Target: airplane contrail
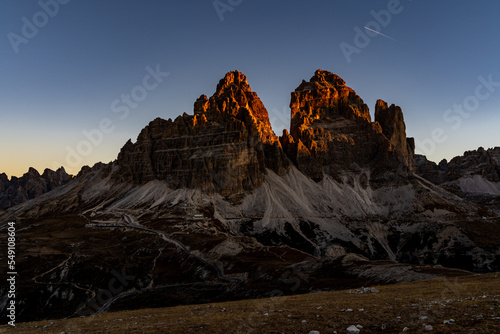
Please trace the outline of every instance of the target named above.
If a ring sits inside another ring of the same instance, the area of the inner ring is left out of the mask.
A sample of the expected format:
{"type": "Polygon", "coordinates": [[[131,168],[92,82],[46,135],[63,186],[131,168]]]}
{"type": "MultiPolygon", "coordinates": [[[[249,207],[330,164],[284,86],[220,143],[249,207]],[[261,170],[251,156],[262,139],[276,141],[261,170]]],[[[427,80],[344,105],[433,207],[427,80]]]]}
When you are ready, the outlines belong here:
{"type": "Polygon", "coordinates": [[[383,36],[397,42],[397,40],[395,40],[395,39],[384,34],[375,30],[369,28],[365,26],[364,27],[364,28],[375,33],[383,36]]]}

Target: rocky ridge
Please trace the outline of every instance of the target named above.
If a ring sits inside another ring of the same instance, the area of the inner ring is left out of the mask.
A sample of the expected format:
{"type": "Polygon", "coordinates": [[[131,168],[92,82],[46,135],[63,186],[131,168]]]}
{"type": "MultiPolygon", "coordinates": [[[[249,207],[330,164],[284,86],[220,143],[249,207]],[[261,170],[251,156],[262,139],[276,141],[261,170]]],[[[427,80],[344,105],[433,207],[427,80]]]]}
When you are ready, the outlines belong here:
{"type": "Polygon", "coordinates": [[[415,159],[416,173],[428,180],[462,197],[484,205],[500,214],[500,147],[491,148],[486,150],[481,147],[477,150],[469,151],[465,152],[463,156],[458,156],[454,158],[449,162],[444,159],[438,164],[428,160],[424,155],[416,155],[415,159]]]}
{"type": "Polygon", "coordinates": [[[500,147],[491,148],[486,150],[481,147],[479,149],[465,152],[463,156],[454,157],[449,163],[445,158],[438,164],[428,160],[425,156],[417,155],[416,166],[417,173],[435,184],[441,184],[456,181],[462,178],[472,177],[476,175],[481,177],[490,182],[500,182],[500,147]]]}
{"type": "Polygon", "coordinates": [[[66,173],[65,169],[62,167],[55,171],[46,168],[42,175],[35,169],[30,167],[27,173],[26,173],[21,177],[13,177],[9,180],[5,173],[0,174],[0,210],[12,206],[19,204],[31,199],[36,198],[64,184],[73,178],[72,176],[66,173]]]}

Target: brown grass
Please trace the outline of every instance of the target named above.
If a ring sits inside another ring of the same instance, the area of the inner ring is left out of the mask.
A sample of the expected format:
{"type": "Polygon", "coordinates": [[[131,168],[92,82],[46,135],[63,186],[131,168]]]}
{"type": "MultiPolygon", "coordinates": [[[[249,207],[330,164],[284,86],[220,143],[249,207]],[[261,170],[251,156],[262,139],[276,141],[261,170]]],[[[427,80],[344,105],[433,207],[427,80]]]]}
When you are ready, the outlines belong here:
{"type": "MultiPolygon", "coordinates": [[[[35,322],[18,324],[13,332],[18,333],[275,333],[308,333],[314,329],[322,333],[346,333],[346,328],[351,325],[362,325],[361,333],[400,333],[407,326],[410,334],[424,332],[424,325],[429,324],[433,326],[433,333],[500,333],[500,279],[498,274],[487,274],[466,276],[450,279],[441,279],[376,287],[380,293],[358,294],[350,294],[345,291],[328,292],[254,300],[183,306],[159,309],[146,309],[103,314],[91,317],[35,322]],[[444,324],[443,321],[453,319],[455,324],[444,324]]],[[[0,331],[11,332],[7,326],[1,326],[0,331]]]]}

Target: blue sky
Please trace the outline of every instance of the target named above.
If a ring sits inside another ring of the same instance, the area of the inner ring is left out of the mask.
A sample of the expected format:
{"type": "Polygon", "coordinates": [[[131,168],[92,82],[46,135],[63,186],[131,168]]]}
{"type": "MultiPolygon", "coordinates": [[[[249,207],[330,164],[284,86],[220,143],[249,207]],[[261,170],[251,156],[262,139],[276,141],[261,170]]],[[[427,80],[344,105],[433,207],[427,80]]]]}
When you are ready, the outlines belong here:
{"type": "Polygon", "coordinates": [[[289,125],[289,95],[304,79],[308,80],[319,67],[341,76],[367,103],[373,115],[374,102],[379,98],[402,107],[407,127],[407,134],[416,138],[417,152],[426,153],[431,160],[449,159],[468,150],[500,146],[500,65],[500,19],[500,3],[496,1],[443,1],[377,0],[299,1],[223,0],[211,1],[161,1],[5,0],[0,3],[0,170],[20,177],[31,165],[39,170],[64,166],[68,172],[77,173],[82,165],[113,161],[128,138],[135,140],[141,129],[156,117],[174,118],[184,112],[191,113],[194,101],[202,94],[213,95],[218,81],[227,72],[236,69],[246,74],[252,89],[258,93],[270,113],[273,128],[278,135],[289,125]],[[150,71],[163,73],[156,82],[150,71]],[[391,38],[369,32],[364,26],[375,30],[391,38]],[[346,57],[346,48],[354,51],[346,57]],[[122,96],[129,96],[128,105],[122,96]]]}

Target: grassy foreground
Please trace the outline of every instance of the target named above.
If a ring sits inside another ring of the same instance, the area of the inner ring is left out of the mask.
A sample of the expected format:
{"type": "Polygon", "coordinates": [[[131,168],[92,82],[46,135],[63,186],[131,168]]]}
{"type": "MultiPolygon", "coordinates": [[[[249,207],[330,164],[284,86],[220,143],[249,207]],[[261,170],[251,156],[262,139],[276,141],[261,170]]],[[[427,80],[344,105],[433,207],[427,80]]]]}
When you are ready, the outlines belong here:
{"type": "Polygon", "coordinates": [[[106,313],[91,317],[44,321],[18,324],[15,328],[8,326],[0,326],[0,332],[11,333],[190,333],[307,333],[314,330],[322,333],[347,333],[347,328],[351,325],[362,325],[360,333],[398,333],[402,332],[415,333],[427,332],[440,333],[500,333],[500,273],[473,275],[450,279],[441,279],[376,287],[379,292],[357,294],[344,291],[326,292],[284,297],[175,307],[106,313]]]}

